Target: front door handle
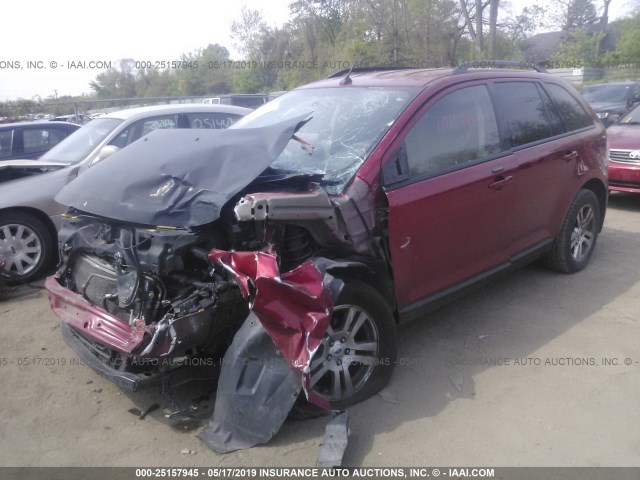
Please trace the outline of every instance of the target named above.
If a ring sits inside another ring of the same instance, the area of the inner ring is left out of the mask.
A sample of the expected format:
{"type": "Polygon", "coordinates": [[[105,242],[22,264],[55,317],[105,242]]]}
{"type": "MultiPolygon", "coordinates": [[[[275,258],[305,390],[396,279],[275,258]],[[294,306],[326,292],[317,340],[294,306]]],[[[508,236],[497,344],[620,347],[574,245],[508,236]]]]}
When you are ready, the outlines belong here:
{"type": "Polygon", "coordinates": [[[512,182],[513,178],[511,175],[506,177],[500,175],[500,176],[495,177],[494,182],[489,184],[488,187],[490,188],[498,191],[512,182]]]}

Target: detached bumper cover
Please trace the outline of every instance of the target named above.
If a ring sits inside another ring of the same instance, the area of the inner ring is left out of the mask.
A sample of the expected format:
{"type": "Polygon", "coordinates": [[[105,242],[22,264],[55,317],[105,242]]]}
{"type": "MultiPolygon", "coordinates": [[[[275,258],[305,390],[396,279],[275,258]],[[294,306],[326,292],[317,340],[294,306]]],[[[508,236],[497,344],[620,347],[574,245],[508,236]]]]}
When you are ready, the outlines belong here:
{"type": "Polygon", "coordinates": [[[133,392],[161,383],[161,378],[160,374],[149,375],[137,374],[121,371],[109,366],[103,362],[91,352],[91,346],[74,330],[68,325],[63,322],[61,326],[61,332],[64,339],[68,346],[80,357],[82,361],[94,371],[108,380],[125,390],[133,392]]]}

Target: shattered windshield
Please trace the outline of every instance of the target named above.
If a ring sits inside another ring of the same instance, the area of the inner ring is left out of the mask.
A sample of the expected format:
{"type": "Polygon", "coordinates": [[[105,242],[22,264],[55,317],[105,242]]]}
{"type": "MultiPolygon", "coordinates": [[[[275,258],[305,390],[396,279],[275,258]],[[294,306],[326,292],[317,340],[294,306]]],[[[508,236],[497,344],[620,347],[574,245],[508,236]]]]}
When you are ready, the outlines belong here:
{"type": "Polygon", "coordinates": [[[323,176],[321,182],[327,193],[336,194],[341,192],[400,114],[417,94],[420,89],[409,87],[349,87],[308,89],[297,90],[281,96],[243,118],[230,128],[252,128],[264,126],[295,116],[307,113],[309,118],[270,167],[277,172],[294,172],[304,174],[319,174],[323,176]]]}

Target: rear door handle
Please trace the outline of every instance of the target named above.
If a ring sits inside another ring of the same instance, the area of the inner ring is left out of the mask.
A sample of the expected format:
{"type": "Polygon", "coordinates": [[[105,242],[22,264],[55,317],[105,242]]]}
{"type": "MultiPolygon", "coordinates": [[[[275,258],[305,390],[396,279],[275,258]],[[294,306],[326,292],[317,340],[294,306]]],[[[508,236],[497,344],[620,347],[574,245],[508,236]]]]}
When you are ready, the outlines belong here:
{"type": "Polygon", "coordinates": [[[496,177],[495,176],[494,182],[489,184],[488,187],[495,190],[500,190],[507,185],[512,182],[513,178],[511,175],[506,177],[505,177],[501,175],[496,177]]]}
{"type": "Polygon", "coordinates": [[[564,160],[568,162],[574,160],[578,157],[578,152],[576,151],[571,151],[573,152],[566,153],[563,157],[564,160]]]}

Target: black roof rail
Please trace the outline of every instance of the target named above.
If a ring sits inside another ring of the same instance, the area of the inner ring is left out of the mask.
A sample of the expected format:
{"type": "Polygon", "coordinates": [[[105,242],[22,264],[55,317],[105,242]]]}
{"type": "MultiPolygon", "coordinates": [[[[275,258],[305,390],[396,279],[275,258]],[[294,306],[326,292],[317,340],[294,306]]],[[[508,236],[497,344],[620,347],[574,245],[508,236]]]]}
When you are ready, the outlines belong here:
{"type": "Polygon", "coordinates": [[[451,75],[466,73],[469,69],[482,68],[488,69],[493,68],[505,68],[514,67],[523,69],[528,68],[532,69],[540,73],[548,73],[545,69],[535,63],[514,61],[496,60],[475,60],[473,61],[466,61],[457,66],[451,73],[451,75]]]}
{"type": "Polygon", "coordinates": [[[375,66],[367,67],[361,67],[353,66],[355,67],[343,69],[335,72],[326,77],[326,79],[336,78],[340,77],[344,77],[348,73],[364,73],[381,71],[407,70],[412,69],[412,67],[375,66]]]}

